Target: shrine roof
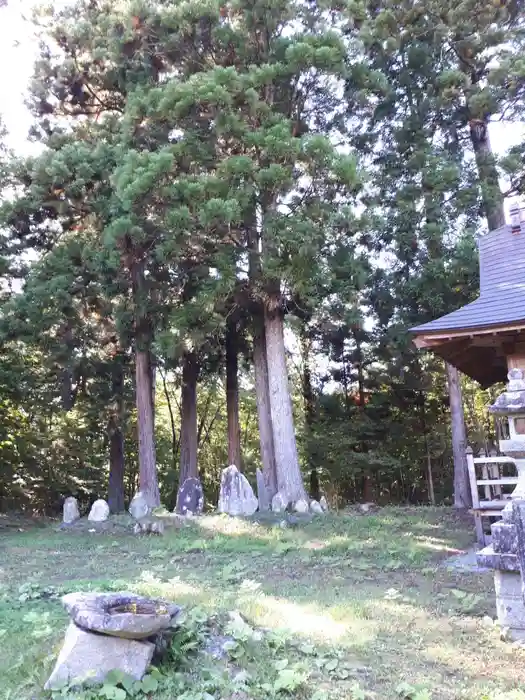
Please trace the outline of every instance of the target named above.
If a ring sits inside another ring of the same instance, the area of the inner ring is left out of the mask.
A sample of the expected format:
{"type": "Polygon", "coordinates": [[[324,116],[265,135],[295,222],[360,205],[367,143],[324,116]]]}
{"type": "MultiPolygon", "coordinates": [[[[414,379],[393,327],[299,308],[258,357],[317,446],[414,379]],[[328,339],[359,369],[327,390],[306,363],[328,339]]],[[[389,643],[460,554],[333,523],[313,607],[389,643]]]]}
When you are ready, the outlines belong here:
{"type": "Polygon", "coordinates": [[[437,319],[410,329],[412,334],[423,335],[455,331],[495,327],[525,323],[525,227],[523,223],[520,230],[517,234],[510,225],[506,225],[481,237],[479,242],[480,258],[480,297],[473,302],[437,319]]]}

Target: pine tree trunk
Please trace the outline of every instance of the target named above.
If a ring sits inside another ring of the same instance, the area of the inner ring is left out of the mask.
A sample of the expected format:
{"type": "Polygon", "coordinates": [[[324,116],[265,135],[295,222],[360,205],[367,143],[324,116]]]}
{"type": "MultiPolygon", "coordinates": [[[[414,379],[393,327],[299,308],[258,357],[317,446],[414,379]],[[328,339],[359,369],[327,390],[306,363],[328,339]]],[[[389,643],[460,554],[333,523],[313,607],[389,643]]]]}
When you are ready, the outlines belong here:
{"type": "Polygon", "coordinates": [[[180,456],[179,489],[183,484],[185,480],[191,477],[198,478],[198,464],[197,460],[198,442],[197,395],[198,363],[194,353],[187,353],[184,357],[183,364],[181,398],[181,423],[180,456]]]}
{"type": "Polygon", "coordinates": [[[154,430],[155,428],[155,418],[156,396],[156,375],[157,377],[156,359],[151,351],[149,354],[149,369],[151,377],[151,401],[152,405],[153,425],[154,430]]]}
{"type": "Polygon", "coordinates": [[[125,510],[125,489],[124,480],[125,472],[124,443],[122,431],[118,425],[110,427],[109,442],[109,462],[108,503],[111,513],[119,513],[125,510]]]}
{"type": "MultiPolygon", "coordinates": [[[[306,453],[310,467],[313,462],[312,452],[313,432],[313,426],[315,418],[315,406],[310,363],[311,355],[311,348],[312,344],[307,332],[306,325],[304,325],[301,332],[302,378],[302,388],[304,412],[306,453]]],[[[309,488],[309,497],[318,502],[321,496],[318,472],[315,466],[313,466],[310,473],[309,488]]]]}
{"type": "Polygon", "coordinates": [[[122,356],[116,355],[112,367],[112,409],[108,423],[109,451],[108,503],[111,513],[118,513],[125,510],[125,466],[124,439],[122,430],[124,377],[122,361],[122,356]]]}
{"type": "Polygon", "coordinates": [[[154,422],[152,398],[152,379],[149,350],[136,350],[135,354],[136,376],[136,398],[139,448],[139,488],[146,498],[149,504],[153,507],[160,505],[160,497],[157,479],[154,433],[154,422]]]}
{"type": "Polygon", "coordinates": [[[138,434],[139,487],[151,507],[160,506],[160,496],[157,477],[154,425],[154,405],[153,398],[151,349],[153,332],[147,306],[148,292],[144,260],[133,260],[130,265],[135,318],[135,351],[136,399],[138,434]]]}
{"type": "Polygon", "coordinates": [[[270,499],[277,493],[277,476],[275,458],[268,377],[268,371],[266,347],[266,339],[263,319],[258,315],[254,318],[253,347],[253,355],[255,379],[256,398],[258,417],[262,470],[266,486],[270,499]]]}
{"type": "Polygon", "coordinates": [[[233,324],[229,324],[226,335],[226,385],[227,407],[228,451],[228,464],[237,466],[240,471],[242,467],[241,446],[239,414],[238,360],[237,333],[237,327],[233,324]]]}
{"type": "Polygon", "coordinates": [[[278,490],[288,502],[294,502],[302,499],[307,500],[299,464],[294,428],[292,405],[287,372],[284,338],[284,321],[279,306],[279,297],[270,300],[270,304],[265,308],[265,326],[271,412],[277,475],[277,482],[278,490]]]}
{"type": "Polygon", "coordinates": [[[175,473],[178,460],[179,442],[177,437],[177,433],[174,412],[165,374],[160,369],[160,374],[163,386],[164,393],[167,405],[170,421],[172,439],[171,443],[172,451],[172,465],[175,473]]]}
{"type": "Polygon", "coordinates": [[[454,508],[467,508],[471,506],[471,498],[466,459],[466,436],[461,387],[457,369],[446,362],[446,367],[450,400],[451,422],[452,439],[454,470],[454,508]]]}
{"type": "Polygon", "coordinates": [[[485,214],[488,222],[489,230],[495,230],[505,224],[504,200],[499,183],[499,176],[490,142],[488,130],[488,124],[486,120],[470,120],[470,134],[477,165],[485,214]]]}

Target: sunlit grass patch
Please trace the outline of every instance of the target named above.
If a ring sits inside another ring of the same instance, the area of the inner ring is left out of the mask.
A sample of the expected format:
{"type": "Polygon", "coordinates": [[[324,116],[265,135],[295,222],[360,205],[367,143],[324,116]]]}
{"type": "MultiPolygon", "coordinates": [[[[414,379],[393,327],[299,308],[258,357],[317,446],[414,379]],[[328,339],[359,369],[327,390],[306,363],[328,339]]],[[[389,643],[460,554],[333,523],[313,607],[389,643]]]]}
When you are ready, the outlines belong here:
{"type": "MultiPolygon", "coordinates": [[[[459,525],[452,510],[387,508],[365,517],[352,512],[330,515],[299,526],[279,527],[279,523],[212,515],[190,521],[188,528],[168,529],[164,537],[60,532],[49,528],[7,534],[1,542],[3,547],[0,576],[0,628],[2,651],[0,658],[0,699],[36,700],[63,636],[67,620],[58,598],[61,592],[76,590],[131,590],[180,602],[188,612],[196,606],[212,619],[228,620],[229,611],[239,610],[255,629],[266,630],[265,642],[247,641],[249,649],[232,649],[239,674],[248,670],[252,678],[243,689],[231,687],[231,679],[223,679],[219,668],[215,690],[199,676],[200,664],[192,667],[197,686],[216,700],[283,700],[287,697],[311,700],[317,690],[324,692],[323,700],[350,700],[364,693],[365,700],[393,700],[400,697],[399,687],[424,687],[431,700],[493,700],[493,694],[522,684],[524,662],[518,651],[498,640],[497,627],[487,630],[482,624],[483,614],[495,615],[492,576],[449,571],[442,565],[443,559],[473,541],[473,528],[459,525]],[[296,690],[274,690],[287,668],[296,690]]],[[[184,693],[173,667],[154,700],[170,700],[184,693]]]]}

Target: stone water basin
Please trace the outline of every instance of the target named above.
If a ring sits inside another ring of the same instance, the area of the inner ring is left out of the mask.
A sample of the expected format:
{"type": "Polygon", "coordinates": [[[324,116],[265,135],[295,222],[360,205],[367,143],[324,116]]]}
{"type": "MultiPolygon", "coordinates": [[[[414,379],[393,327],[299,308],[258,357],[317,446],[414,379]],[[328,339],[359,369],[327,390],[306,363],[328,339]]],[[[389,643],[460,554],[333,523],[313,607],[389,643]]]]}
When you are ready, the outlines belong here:
{"type": "Polygon", "coordinates": [[[138,640],[150,638],[163,631],[173,627],[181,610],[179,606],[162,600],[146,598],[129,592],[117,593],[76,593],[68,594],[62,597],[62,602],[72,621],[81,629],[115,637],[138,640]]]}

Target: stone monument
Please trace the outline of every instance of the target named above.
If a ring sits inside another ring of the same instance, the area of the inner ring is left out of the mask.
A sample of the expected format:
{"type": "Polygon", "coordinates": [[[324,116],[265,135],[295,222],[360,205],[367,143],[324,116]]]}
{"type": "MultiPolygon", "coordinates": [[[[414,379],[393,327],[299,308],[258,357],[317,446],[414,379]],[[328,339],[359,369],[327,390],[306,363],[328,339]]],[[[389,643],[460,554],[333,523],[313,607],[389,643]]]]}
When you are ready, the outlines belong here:
{"type": "Polygon", "coordinates": [[[257,497],[259,506],[259,511],[269,511],[270,509],[271,501],[264,477],[263,473],[258,467],[256,471],[257,497]]]}
{"type": "Polygon", "coordinates": [[[522,370],[517,368],[509,370],[507,390],[500,395],[489,409],[490,413],[508,420],[508,439],[500,440],[500,451],[515,460],[518,472],[518,481],[509,501],[502,512],[502,520],[491,526],[492,543],[477,554],[478,565],[494,569],[497,615],[500,625],[507,630],[511,640],[525,640],[525,607],[521,590],[522,585],[517,554],[518,544],[518,537],[515,519],[517,514],[513,506],[515,501],[519,502],[525,498],[525,383],[522,370]]]}
{"type": "Polygon", "coordinates": [[[224,469],[222,473],[219,499],[218,504],[218,512],[228,514],[232,516],[250,516],[254,514],[258,508],[258,500],[255,496],[252,488],[245,476],[239,472],[238,468],[234,465],[231,465],[224,469]]]}
{"type": "Polygon", "coordinates": [[[134,496],[129,506],[129,512],[134,519],[138,520],[147,516],[150,515],[152,509],[150,507],[144,494],[139,490],[134,496]]]}
{"type": "Polygon", "coordinates": [[[76,498],[72,496],[70,496],[65,499],[63,507],[63,522],[66,524],[71,524],[80,518],[80,514],[78,506],[78,502],[76,498]]]}
{"type": "Polygon", "coordinates": [[[110,512],[109,506],[107,502],[103,499],[97,499],[92,505],[88,516],[88,520],[94,522],[101,522],[105,521],[109,518],[110,512]]]}
{"type": "Polygon", "coordinates": [[[195,477],[190,477],[185,480],[183,484],[179,487],[176,504],[175,512],[181,515],[202,515],[204,504],[204,495],[202,485],[199,479],[195,477]]]}

